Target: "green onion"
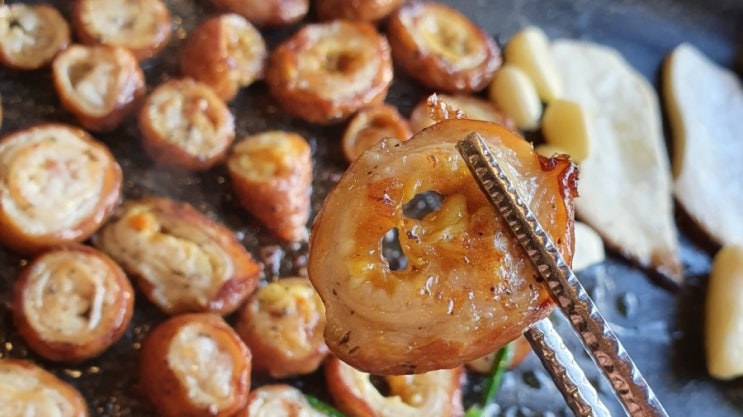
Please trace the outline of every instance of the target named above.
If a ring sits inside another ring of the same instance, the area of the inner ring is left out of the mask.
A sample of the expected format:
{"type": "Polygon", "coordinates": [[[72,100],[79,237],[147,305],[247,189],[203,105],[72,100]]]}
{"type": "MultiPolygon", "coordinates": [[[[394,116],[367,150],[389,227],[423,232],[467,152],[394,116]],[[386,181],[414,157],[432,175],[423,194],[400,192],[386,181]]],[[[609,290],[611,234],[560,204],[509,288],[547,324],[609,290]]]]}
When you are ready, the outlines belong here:
{"type": "Polygon", "coordinates": [[[487,410],[495,401],[495,397],[501,385],[503,376],[510,362],[512,354],[512,345],[509,343],[497,351],[488,376],[485,382],[481,404],[474,405],[467,410],[464,417],[482,417],[483,410],[487,410]]]}
{"type": "Polygon", "coordinates": [[[315,409],[325,414],[330,417],[347,417],[343,413],[331,405],[310,394],[305,394],[305,396],[311,406],[315,409]]]}

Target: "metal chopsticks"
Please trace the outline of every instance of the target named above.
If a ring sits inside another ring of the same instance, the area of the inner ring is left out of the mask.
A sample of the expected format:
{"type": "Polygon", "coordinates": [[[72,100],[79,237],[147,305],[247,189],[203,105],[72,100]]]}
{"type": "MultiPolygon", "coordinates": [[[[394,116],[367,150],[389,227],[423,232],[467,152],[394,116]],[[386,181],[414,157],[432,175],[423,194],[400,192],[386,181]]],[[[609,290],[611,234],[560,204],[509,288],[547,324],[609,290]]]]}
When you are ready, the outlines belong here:
{"type": "Polygon", "coordinates": [[[458,149],[486,197],[502,215],[546,283],[554,301],[567,317],[595,363],[607,378],[627,414],[631,416],[668,416],[661,404],[622,345],[559,252],[534,215],[518,193],[494,155],[477,133],[473,132],[457,144],[458,149]]]}

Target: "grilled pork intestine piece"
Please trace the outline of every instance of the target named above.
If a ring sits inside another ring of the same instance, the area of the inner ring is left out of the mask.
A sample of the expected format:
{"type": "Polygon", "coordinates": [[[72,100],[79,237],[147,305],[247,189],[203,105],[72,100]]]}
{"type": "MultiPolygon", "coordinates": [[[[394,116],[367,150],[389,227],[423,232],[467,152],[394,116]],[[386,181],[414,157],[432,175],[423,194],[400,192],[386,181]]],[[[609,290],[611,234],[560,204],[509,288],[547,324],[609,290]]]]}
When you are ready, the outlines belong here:
{"type": "Polygon", "coordinates": [[[119,266],[106,255],[90,247],[75,245],[47,252],[36,258],[24,268],[16,282],[13,303],[13,317],[19,332],[33,350],[40,355],[50,360],[75,362],[97,356],[118,340],[126,329],[133,313],[134,291],[128,279],[119,266]]]}
{"type": "Polygon", "coordinates": [[[404,3],[404,0],[369,0],[359,1],[337,0],[315,0],[313,5],[317,14],[320,19],[325,20],[342,19],[375,22],[383,19],[404,3]]]}
{"type": "Polygon", "coordinates": [[[170,39],[171,33],[171,27],[170,14],[166,6],[159,0],[77,0],[74,5],[72,17],[73,26],[78,37],[84,44],[104,44],[124,47],[132,51],[135,56],[141,60],[152,57],[164,47],[170,39]]]}
{"type": "Polygon", "coordinates": [[[258,289],[248,300],[241,310],[235,329],[251,350],[253,354],[253,369],[258,372],[266,373],[275,379],[314,372],[329,352],[323,338],[325,322],[325,311],[321,300],[308,280],[297,278],[284,278],[258,289]]]}
{"type": "Polygon", "coordinates": [[[120,168],[107,148],[80,129],[60,124],[47,124],[26,129],[9,135],[0,140],[0,231],[0,240],[5,246],[22,253],[35,253],[58,245],[86,240],[105,221],[120,200],[122,175],[120,168]]]}
{"type": "Polygon", "coordinates": [[[426,86],[439,92],[460,93],[468,93],[480,91],[489,84],[501,63],[500,51],[494,41],[485,31],[459,12],[445,5],[432,2],[419,3],[413,2],[402,7],[392,14],[387,30],[395,63],[401,66],[407,74],[426,86]]]}
{"type": "Polygon", "coordinates": [[[188,204],[162,198],[126,201],[94,238],[94,244],[117,261],[128,273],[137,278],[137,283],[147,297],[167,314],[177,314],[185,312],[212,312],[220,314],[228,314],[235,310],[255,288],[262,269],[227,228],[211,220],[188,204]]]}
{"type": "Polygon", "coordinates": [[[303,393],[299,390],[289,385],[279,384],[273,385],[265,385],[252,391],[249,396],[247,407],[238,413],[233,417],[324,417],[328,415],[313,408],[303,393]]]}
{"type": "Polygon", "coordinates": [[[181,49],[180,58],[181,72],[186,76],[209,85],[221,99],[228,101],[235,97],[239,90],[251,84],[256,80],[262,78],[266,59],[268,54],[265,42],[260,32],[249,22],[237,14],[226,14],[208,19],[191,32],[181,49]]]}
{"type": "Polygon", "coordinates": [[[59,12],[53,7],[45,4],[35,5],[20,4],[0,5],[0,63],[12,68],[22,70],[34,70],[49,64],[58,52],[66,48],[70,42],[70,30],[68,24],[59,12]]]}
{"type": "Polygon", "coordinates": [[[167,81],[156,88],[145,101],[139,115],[139,125],[143,138],[144,148],[153,159],[162,165],[180,167],[193,170],[203,170],[211,167],[222,160],[235,137],[234,118],[225,103],[205,84],[188,79],[167,81]]]}
{"type": "Polygon", "coordinates": [[[743,127],[740,120],[743,113],[743,85],[736,74],[715,64],[701,52],[689,44],[681,44],[667,57],[663,72],[663,92],[672,129],[673,151],[674,193],[678,201],[695,222],[719,244],[726,245],[743,242],[743,217],[741,213],[743,202],[743,127]]]}
{"type": "Polygon", "coordinates": [[[607,243],[644,267],[653,267],[673,280],[680,281],[682,277],[671,191],[671,174],[662,129],[660,109],[655,91],[649,83],[639,74],[613,49],[588,42],[568,40],[555,40],[550,48],[564,82],[563,98],[580,104],[586,111],[591,152],[581,164],[579,191],[580,198],[575,203],[577,215],[600,233],[607,243]]]}
{"type": "Polygon", "coordinates": [[[309,9],[309,0],[210,0],[217,7],[242,16],[252,23],[258,26],[279,26],[291,24],[301,20],[307,13],[309,9]]]}
{"type": "Polygon", "coordinates": [[[345,158],[349,162],[353,162],[364,151],[386,137],[393,137],[404,141],[413,135],[407,122],[399,113],[395,107],[385,104],[375,106],[371,106],[361,110],[352,118],[347,127],[342,138],[342,147],[345,158]]]}
{"type": "Polygon", "coordinates": [[[140,382],[146,394],[157,410],[160,416],[167,417],[191,416],[196,417],[230,417],[246,405],[251,383],[251,353],[231,327],[220,316],[202,313],[176,316],[160,324],[149,333],[143,342],[140,354],[140,382]]]}
{"type": "Polygon", "coordinates": [[[115,129],[133,109],[145,91],[144,75],[136,59],[129,50],[123,48],[103,45],[97,46],[89,46],[73,45],[58,55],[52,63],[54,85],[63,107],[72,113],[84,128],[95,131],[105,131],[115,129]]]}
{"type": "Polygon", "coordinates": [[[462,368],[437,370],[417,375],[399,375],[383,377],[390,390],[390,396],[383,395],[373,384],[368,373],[361,372],[333,357],[328,360],[325,366],[325,373],[329,391],[339,409],[351,416],[360,417],[414,417],[418,416],[441,417],[458,417],[463,415],[461,392],[461,384],[462,368]]]}
{"type": "Polygon", "coordinates": [[[487,121],[497,123],[515,131],[515,126],[513,121],[503,113],[499,111],[488,101],[475,96],[461,95],[434,94],[420,101],[413,110],[410,117],[410,126],[413,132],[417,132],[436,123],[431,114],[431,107],[445,105],[457,112],[462,112],[449,118],[461,118],[465,119],[487,121]]]}
{"type": "Polygon", "coordinates": [[[405,142],[389,139],[368,150],[348,169],[334,190],[329,195],[315,221],[310,239],[309,276],[326,305],[326,341],[332,352],[354,367],[375,374],[421,373],[436,369],[451,368],[491,352],[519,336],[526,327],[549,314],[553,305],[546,291],[538,281],[538,274],[503,220],[489,204],[455,148],[455,144],[471,132],[479,132],[511,175],[513,181],[567,261],[572,258],[573,238],[573,208],[577,170],[566,158],[548,159],[537,155],[527,141],[497,124],[462,119],[444,121],[424,130],[405,142]],[[443,196],[440,208],[419,220],[405,215],[404,208],[416,195],[433,190],[443,196]],[[382,253],[382,238],[393,228],[398,229],[400,246],[408,264],[403,270],[392,270],[382,253]]]}
{"type": "Polygon", "coordinates": [[[0,359],[0,410],[3,416],[12,417],[41,416],[78,417],[88,417],[88,412],[85,400],[75,388],[43,369],[27,361],[10,359],[0,359]]]}
{"type": "Polygon", "coordinates": [[[287,112],[310,122],[326,124],[344,120],[363,107],[383,103],[393,78],[392,60],[388,42],[370,23],[337,20],[332,22],[307,25],[293,36],[278,46],[270,56],[266,77],[271,93],[287,112]]]}
{"type": "Polygon", "coordinates": [[[307,225],[310,213],[310,196],[312,177],[312,167],[311,148],[304,138],[294,133],[279,131],[269,131],[249,137],[236,144],[228,160],[227,165],[233,188],[242,206],[262,222],[280,238],[289,242],[297,242],[307,238],[307,225]]]}

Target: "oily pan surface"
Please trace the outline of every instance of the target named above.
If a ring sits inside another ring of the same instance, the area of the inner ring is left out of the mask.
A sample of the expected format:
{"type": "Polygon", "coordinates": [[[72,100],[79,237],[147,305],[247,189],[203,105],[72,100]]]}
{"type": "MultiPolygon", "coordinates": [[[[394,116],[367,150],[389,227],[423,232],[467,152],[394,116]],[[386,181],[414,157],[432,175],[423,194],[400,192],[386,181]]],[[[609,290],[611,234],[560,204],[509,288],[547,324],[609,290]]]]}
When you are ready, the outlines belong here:
{"type": "MultiPolygon", "coordinates": [[[[743,414],[743,381],[717,382],[708,377],[704,368],[702,314],[711,254],[715,251],[682,214],[677,215],[682,237],[682,255],[688,286],[675,292],[653,283],[655,278],[614,256],[579,275],[671,415],[735,416],[743,414]]],[[[709,5],[689,0],[617,1],[570,0],[446,1],[484,27],[486,31],[502,42],[526,24],[539,25],[553,38],[567,37],[591,40],[615,47],[657,87],[657,76],[663,56],[681,41],[690,41],[719,63],[732,67],[736,51],[743,43],[743,5],[735,0],[720,1],[709,5]]],[[[131,118],[113,133],[93,135],[108,145],[124,169],[124,197],[166,196],[185,201],[230,227],[253,255],[265,264],[266,277],[283,277],[305,273],[307,244],[284,246],[240,208],[231,191],[225,167],[221,166],[199,174],[156,167],[143,153],[135,120],[131,118]]],[[[136,367],[139,344],[149,329],[166,318],[138,292],[133,321],[122,340],[98,358],[75,365],[52,364],[31,353],[18,336],[10,319],[9,301],[12,282],[25,261],[20,257],[0,248],[0,357],[26,358],[35,361],[78,388],[87,400],[92,416],[156,416],[155,411],[145,399],[137,382],[136,367]]],[[[260,82],[242,91],[229,105],[236,118],[237,138],[269,129],[287,129],[303,135],[312,145],[315,167],[312,206],[314,216],[326,194],[346,167],[339,144],[343,126],[316,127],[285,115],[270,97],[264,84],[260,82]]],[[[5,115],[1,135],[41,122],[50,121],[76,124],[70,115],[60,109],[48,69],[22,74],[0,68],[0,87],[5,115]]],[[[533,354],[519,368],[507,374],[498,399],[501,415],[571,415],[553,384],[533,354]]],[[[201,0],[165,0],[173,16],[174,38],[159,56],[143,64],[149,90],[161,82],[178,74],[177,53],[185,34],[214,10],[201,0]]],[[[408,116],[413,106],[429,92],[402,75],[397,75],[387,101],[398,106],[402,114],[408,116]]],[[[565,325],[558,320],[569,345],[615,416],[623,414],[605,382],[601,379],[565,325]]],[[[324,382],[319,374],[288,381],[324,398],[324,382]]],[[[293,27],[263,31],[271,48],[297,29],[293,27]]],[[[464,403],[471,404],[479,389],[479,377],[471,376],[464,403]]],[[[69,1],[51,1],[69,18],[69,1]]],[[[256,378],[255,386],[267,381],[256,378]]]]}

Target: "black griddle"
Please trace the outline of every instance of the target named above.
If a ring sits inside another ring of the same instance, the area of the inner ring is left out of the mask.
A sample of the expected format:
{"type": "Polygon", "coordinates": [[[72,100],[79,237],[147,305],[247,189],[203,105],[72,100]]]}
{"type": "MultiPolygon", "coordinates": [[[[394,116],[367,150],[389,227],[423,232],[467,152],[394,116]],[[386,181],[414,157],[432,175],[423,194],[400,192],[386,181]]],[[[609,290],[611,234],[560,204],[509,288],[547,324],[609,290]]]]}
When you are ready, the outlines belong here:
{"type": "MultiPolygon", "coordinates": [[[[677,207],[682,246],[681,255],[686,271],[686,286],[674,289],[651,272],[643,271],[610,251],[608,261],[578,274],[671,415],[720,417],[743,415],[743,380],[717,382],[706,374],[703,345],[703,320],[706,279],[716,246],[708,241],[677,207]]],[[[525,25],[539,25],[551,38],[566,37],[595,41],[617,48],[629,62],[657,86],[662,59],[677,43],[691,42],[718,63],[734,68],[738,51],[743,45],[743,0],[694,1],[688,0],[510,0],[445,0],[484,27],[500,43],[525,25]]],[[[143,153],[136,124],[132,118],[111,133],[93,135],[108,145],[124,169],[124,197],[165,196],[186,201],[232,229],[254,256],[265,264],[265,279],[305,274],[307,245],[283,245],[241,208],[232,194],[224,166],[197,174],[157,167],[143,153]]],[[[9,301],[13,281],[26,260],[0,248],[0,357],[24,358],[36,362],[78,388],[87,399],[92,417],[155,417],[155,411],[144,398],[137,383],[137,348],[147,331],[167,318],[138,293],[134,318],[123,339],[98,358],[78,364],[55,364],[36,357],[19,337],[11,321],[9,301]]],[[[288,129],[303,135],[312,145],[315,165],[312,208],[316,214],[324,197],[346,167],[338,142],[344,126],[317,127],[286,116],[268,95],[265,85],[259,82],[241,92],[229,105],[236,117],[237,138],[269,129],[288,129]]],[[[1,135],[42,122],[77,123],[59,106],[48,69],[25,73],[0,68],[0,87],[5,115],[1,135]]],[[[571,416],[554,385],[533,354],[520,367],[506,374],[498,399],[498,416],[571,416]]],[[[215,11],[205,0],[165,0],[174,18],[174,39],[159,56],[143,63],[149,90],[166,79],[178,76],[177,52],[186,32],[215,11]]],[[[417,102],[431,93],[405,76],[397,75],[387,100],[407,116],[417,102]]],[[[565,339],[614,415],[624,415],[611,392],[573,337],[565,339]]],[[[322,374],[284,381],[327,399],[322,374]]],[[[262,31],[272,47],[295,31],[299,25],[262,31]]],[[[479,393],[481,377],[471,375],[465,390],[465,405],[471,404],[479,393]]],[[[58,0],[52,1],[68,18],[72,2],[58,0]]],[[[571,336],[568,324],[555,320],[564,335],[571,336]]],[[[271,381],[255,377],[254,387],[271,381]]]]}

